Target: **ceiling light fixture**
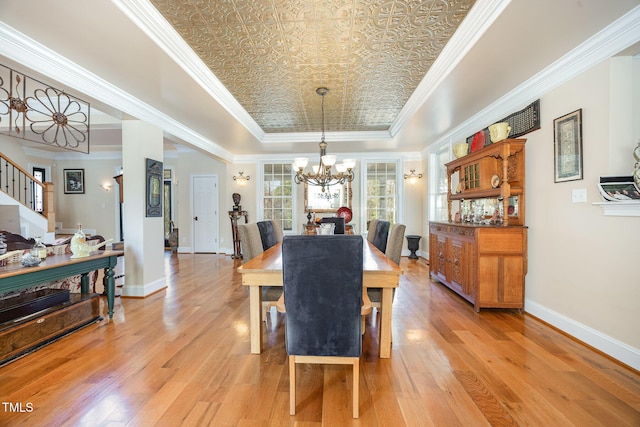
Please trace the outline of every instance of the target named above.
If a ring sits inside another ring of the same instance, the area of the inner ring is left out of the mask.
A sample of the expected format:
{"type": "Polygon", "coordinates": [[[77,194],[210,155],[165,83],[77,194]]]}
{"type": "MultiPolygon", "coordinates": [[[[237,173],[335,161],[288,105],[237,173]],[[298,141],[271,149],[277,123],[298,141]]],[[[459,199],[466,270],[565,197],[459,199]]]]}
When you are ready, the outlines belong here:
{"type": "Polygon", "coordinates": [[[342,184],[353,181],[354,177],[353,169],[356,163],[356,159],[345,159],[342,163],[336,164],[336,155],[326,155],[325,128],[324,97],[330,90],[325,87],[320,87],[316,89],[316,93],[322,97],[322,131],[321,142],[319,143],[320,151],[320,161],[319,165],[313,165],[312,170],[305,173],[304,170],[308,163],[308,158],[295,158],[293,166],[296,173],[294,179],[297,184],[305,183],[309,185],[320,186],[323,193],[328,186],[342,184]],[[332,175],[332,168],[335,164],[336,173],[332,175]]]}

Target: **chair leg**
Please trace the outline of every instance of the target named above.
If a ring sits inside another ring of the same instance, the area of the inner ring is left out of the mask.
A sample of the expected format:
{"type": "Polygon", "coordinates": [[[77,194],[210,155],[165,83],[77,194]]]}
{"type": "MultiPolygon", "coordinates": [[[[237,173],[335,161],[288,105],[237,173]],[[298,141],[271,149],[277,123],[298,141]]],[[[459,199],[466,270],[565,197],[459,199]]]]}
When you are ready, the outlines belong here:
{"type": "Polygon", "coordinates": [[[290,415],[295,415],[296,409],[296,375],[295,356],[289,354],[289,372],[290,380],[289,384],[290,404],[290,415]]]}
{"type": "Polygon", "coordinates": [[[353,403],[353,418],[359,418],[359,357],[353,361],[353,394],[352,399],[353,403]]]}
{"type": "Polygon", "coordinates": [[[365,316],[371,313],[372,309],[371,302],[367,292],[366,293],[366,289],[363,289],[363,303],[361,309],[361,334],[364,335],[365,333],[365,316]]]}

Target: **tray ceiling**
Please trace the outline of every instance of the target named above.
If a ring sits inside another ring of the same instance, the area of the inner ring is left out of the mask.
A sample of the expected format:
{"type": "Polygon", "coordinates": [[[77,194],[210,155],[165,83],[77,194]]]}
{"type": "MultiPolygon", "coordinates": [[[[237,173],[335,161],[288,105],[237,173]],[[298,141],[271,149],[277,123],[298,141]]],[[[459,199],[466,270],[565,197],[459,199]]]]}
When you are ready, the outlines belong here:
{"type": "Polygon", "coordinates": [[[151,0],[151,2],[262,129],[266,132],[317,132],[321,126],[320,98],[315,92],[316,87],[325,86],[331,90],[325,99],[326,131],[375,131],[388,130],[414,91],[469,11],[476,0],[375,0],[371,1],[309,0],[151,0]]]}

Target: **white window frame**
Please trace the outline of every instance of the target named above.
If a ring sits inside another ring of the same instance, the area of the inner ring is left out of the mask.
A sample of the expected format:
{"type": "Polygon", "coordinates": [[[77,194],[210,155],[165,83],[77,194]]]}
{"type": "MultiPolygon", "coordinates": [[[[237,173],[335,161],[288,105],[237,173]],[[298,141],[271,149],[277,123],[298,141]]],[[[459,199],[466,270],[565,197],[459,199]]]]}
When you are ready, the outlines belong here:
{"type": "Polygon", "coordinates": [[[375,159],[363,159],[361,162],[361,171],[360,178],[361,186],[360,197],[361,215],[360,213],[361,231],[363,235],[367,233],[367,180],[367,169],[370,164],[385,163],[395,163],[396,169],[396,192],[395,196],[396,202],[396,208],[395,223],[403,223],[403,213],[402,209],[403,203],[403,161],[399,158],[377,158],[375,159]]]}
{"type": "Polygon", "coordinates": [[[429,221],[448,221],[448,209],[446,203],[439,211],[437,200],[446,200],[447,192],[446,184],[447,180],[447,174],[445,164],[453,159],[452,145],[451,141],[445,141],[430,148],[428,153],[429,175],[428,200],[428,217],[429,221]],[[442,188],[438,188],[442,182],[443,178],[446,185],[442,188]]]}
{"type": "MultiPolygon", "coordinates": [[[[265,198],[264,189],[265,182],[264,177],[264,169],[265,165],[283,165],[291,166],[292,162],[291,160],[270,160],[268,161],[260,161],[258,164],[259,169],[258,178],[258,188],[257,195],[258,199],[257,204],[258,208],[257,221],[264,220],[264,212],[265,206],[264,202],[265,198]]],[[[286,234],[297,234],[296,226],[299,222],[298,219],[297,190],[297,185],[294,181],[294,173],[292,168],[291,176],[292,186],[292,193],[291,197],[292,209],[292,230],[287,230],[283,228],[283,232],[286,234]]]]}

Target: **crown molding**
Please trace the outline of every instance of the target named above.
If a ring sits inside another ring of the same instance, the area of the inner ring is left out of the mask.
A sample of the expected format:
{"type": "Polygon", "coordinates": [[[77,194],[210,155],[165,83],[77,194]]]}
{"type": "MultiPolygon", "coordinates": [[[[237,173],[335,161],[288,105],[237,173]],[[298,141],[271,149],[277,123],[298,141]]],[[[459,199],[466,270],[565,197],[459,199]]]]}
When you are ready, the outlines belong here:
{"type": "MultiPolygon", "coordinates": [[[[639,5],[605,28],[591,37],[564,56],[546,68],[468,119],[446,134],[430,147],[436,147],[445,142],[450,142],[462,140],[504,116],[520,109],[573,78],[640,41],[640,6],[639,5]]],[[[428,147],[423,150],[423,156],[432,150],[428,147]]]]}
{"type": "Polygon", "coordinates": [[[407,102],[389,130],[391,137],[395,137],[398,133],[423,105],[433,92],[451,72],[473,47],[476,43],[512,0],[478,0],[453,35],[407,102]]]}
{"type": "Polygon", "coordinates": [[[92,97],[125,113],[156,126],[168,133],[202,150],[227,161],[233,158],[232,154],[218,145],[163,113],[85,69],[44,46],[0,21],[0,54],[5,56],[41,74],[59,82],[84,94],[91,94],[92,97]]]}
{"type": "Polygon", "coordinates": [[[261,141],[266,134],[247,112],[177,32],[148,0],[111,0],[114,4],[148,36],[210,95],[214,99],[219,103],[257,139],[261,141]]]}
{"type": "MultiPolygon", "coordinates": [[[[295,157],[308,157],[311,163],[319,161],[319,153],[316,151],[311,153],[274,154],[246,155],[239,155],[235,156],[232,163],[236,165],[239,164],[254,164],[280,162],[281,163],[292,163],[295,157]]],[[[394,161],[399,160],[410,161],[421,160],[423,158],[419,152],[349,152],[335,154],[341,159],[351,158],[356,159],[360,164],[365,159],[370,162],[375,160],[382,161],[394,161]]]]}
{"type": "MultiPolygon", "coordinates": [[[[326,139],[330,141],[350,142],[373,141],[390,141],[391,137],[388,131],[347,132],[325,132],[326,139]]],[[[296,133],[266,133],[261,142],[265,144],[290,143],[313,142],[319,142],[322,136],[321,132],[300,132],[296,133]]]]}

